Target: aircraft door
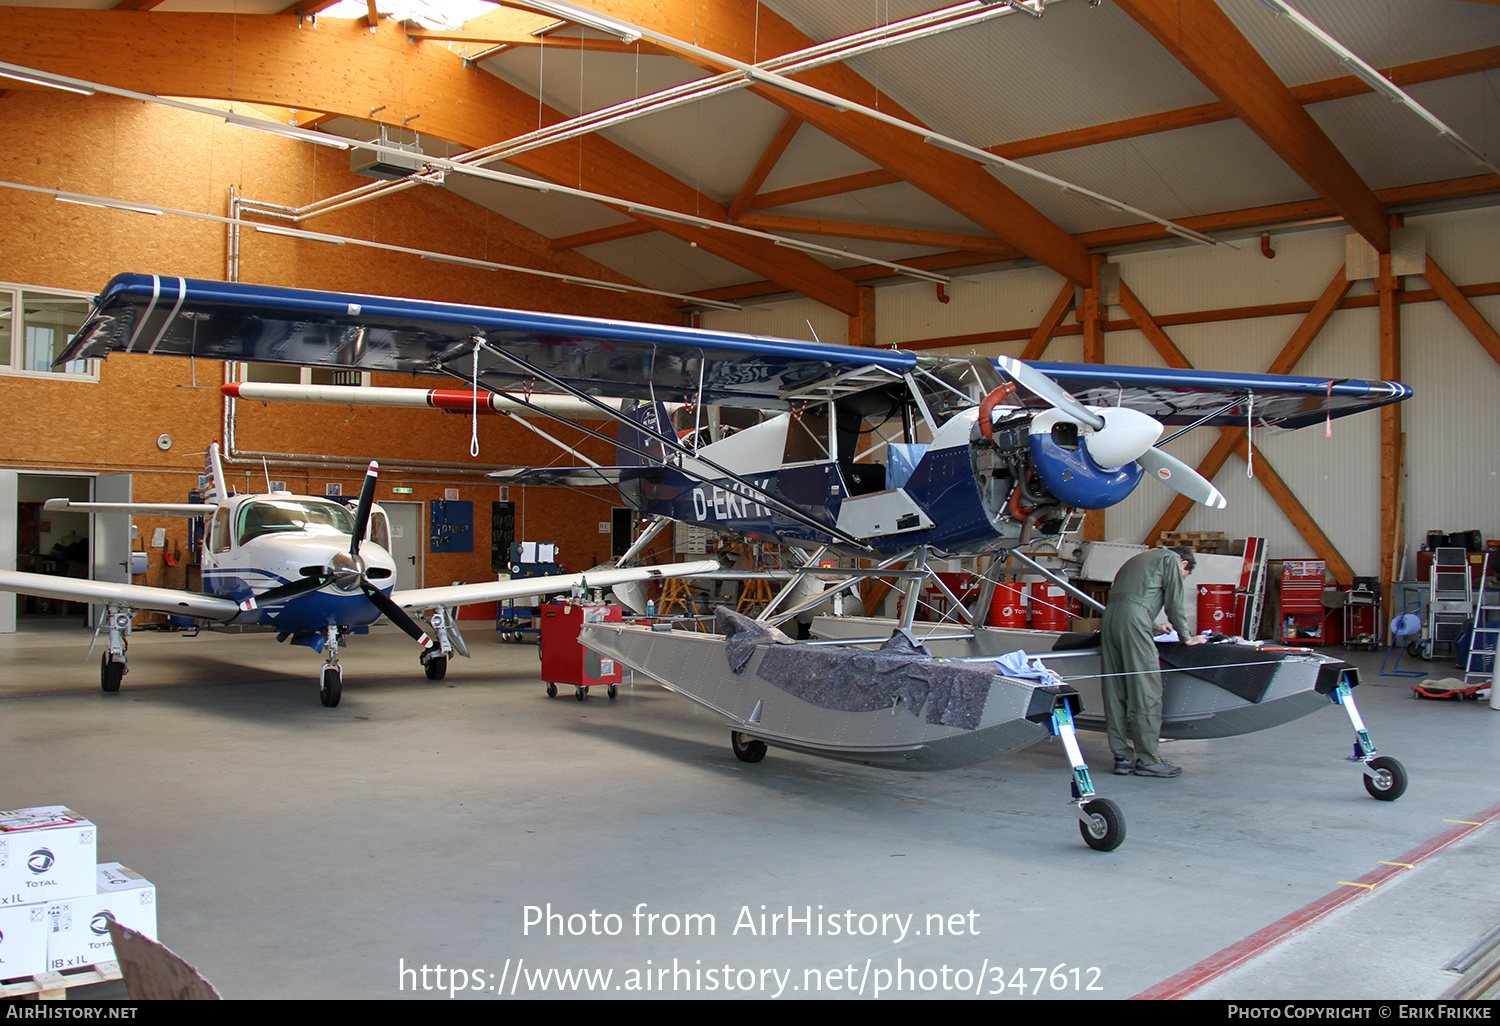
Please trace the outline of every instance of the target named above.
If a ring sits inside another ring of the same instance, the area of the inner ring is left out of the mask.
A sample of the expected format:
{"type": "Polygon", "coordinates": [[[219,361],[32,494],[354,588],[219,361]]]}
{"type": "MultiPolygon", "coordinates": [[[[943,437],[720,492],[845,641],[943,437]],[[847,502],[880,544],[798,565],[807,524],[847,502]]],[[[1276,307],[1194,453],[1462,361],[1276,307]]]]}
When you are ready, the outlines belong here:
{"type": "MultiPolygon", "coordinates": [[[[5,511],[6,515],[0,525],[0,570],[16,571],[17,534],[18,473],[14,471],[0,471],[0,511],[5,511]]],[[[0,594],[0,633],[16,633],[16,608],[17,596],[13,593],[0,594]]]]}

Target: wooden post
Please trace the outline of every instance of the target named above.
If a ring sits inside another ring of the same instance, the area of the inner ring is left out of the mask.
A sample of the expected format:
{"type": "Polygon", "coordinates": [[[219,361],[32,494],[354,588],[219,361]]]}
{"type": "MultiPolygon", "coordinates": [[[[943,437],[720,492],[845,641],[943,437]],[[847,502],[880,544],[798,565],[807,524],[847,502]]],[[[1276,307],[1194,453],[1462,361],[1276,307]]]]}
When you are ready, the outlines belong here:
{"type": "MultiPolygon", "coordinates": [[[[1391,611],[1394,595],[1394,584],[1402,571],[1400,546],[1404,525],[1400,520],[1404,463],[1404,441],[1401,403],[1381,407],[1380,462],[1380,486],[1381,510],[1379,575],[1381,580],[1383,609],[1391,611]]],[[[1390,253],[1380,253],[1379,270],[1375,285],[1379,303],[1380,337],[1380,376],[1386,380],[1399,380],[1401,375],[1400,293],[1403,280],[1392,273],[1390,253]]],[[[1392,217],[1392,226],[1398,226],[1401,219],[1392,217]]]]}

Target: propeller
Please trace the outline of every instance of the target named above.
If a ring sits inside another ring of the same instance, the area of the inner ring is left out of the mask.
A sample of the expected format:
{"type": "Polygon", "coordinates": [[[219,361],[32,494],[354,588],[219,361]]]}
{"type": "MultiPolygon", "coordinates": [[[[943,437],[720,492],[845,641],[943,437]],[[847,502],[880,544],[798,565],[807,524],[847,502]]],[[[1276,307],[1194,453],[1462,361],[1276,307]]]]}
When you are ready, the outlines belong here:
{"type": "Polygon", "coordinates": [[[378,478],[378,462],[370,461],[356,508],[349,552],[336,552],[324,567],[304,567],[300,578],[248,598],[239,604],[242,609],[249,610],[285,601],[316,590],[331,583],[344,592],[360,590],[385,617],[415,640],[427,647],[436,645],[435,640],[402,608],[367,579],[365,562],[359,554],[367,531],[378,478]]]}
{"type": "Polygon", "coordinates": [[[1060,414],[1079,425],[1081,440],[1092,460],[1101,468],[1111,471],[1135,461],[1160,481],[1184,496],[1213,508],[1224,508],[1228,501],[1211,483],[1194,469],[1154,446],[1164,429],[1161,422],[1143,412],[1122,407],[1092,408],[1085,406],[1042,371],[1010,356],[999,356],[994,363],[975,355],[970,362],[981,382],[992,394],[1006,383],[994,364],[1009,378],[1048,403],[1060,414]]]}

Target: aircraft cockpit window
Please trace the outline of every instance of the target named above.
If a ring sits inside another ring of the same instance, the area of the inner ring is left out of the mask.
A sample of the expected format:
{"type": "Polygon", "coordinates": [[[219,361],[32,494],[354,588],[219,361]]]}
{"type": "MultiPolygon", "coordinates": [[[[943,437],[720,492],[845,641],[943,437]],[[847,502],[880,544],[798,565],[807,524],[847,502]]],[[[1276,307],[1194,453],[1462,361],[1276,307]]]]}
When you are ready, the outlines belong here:
{"type": "Polygon", "coordinates": [[[372,509],[368,529],[368,537],[371,542],[389,551],[390,547],[390,531],[387,516],[383,510],[372,509]]]}
{"type": "Polygon", "coordinates": [[[242,508],[239,518],[238,540],[241,545],[256,537],[272,533],[297,532],[312,534],[351,535],[353,530],[353,515],[347,508],[330,502],[304,501],[289,499],[251,501],[242,508]]]}
{"type": "Polygon", "coordinates": [[[817,462],[829,462],[834,460],[830,417],[827,405],[820,403],[808,405],[800,410],[794,408],[788,425],[784,458],[786,464],[817,462]]]}

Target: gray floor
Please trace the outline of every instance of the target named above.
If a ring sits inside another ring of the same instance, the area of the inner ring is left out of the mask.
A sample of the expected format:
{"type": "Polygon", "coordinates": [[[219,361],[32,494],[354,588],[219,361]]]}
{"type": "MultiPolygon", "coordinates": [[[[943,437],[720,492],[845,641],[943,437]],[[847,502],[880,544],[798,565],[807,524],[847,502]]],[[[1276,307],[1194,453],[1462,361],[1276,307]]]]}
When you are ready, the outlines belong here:
{"type": "MultiPolygon", "coordinates": [[[[101,694],[86,632],[74,629],[0,637],[0,808],[65,803],[98,823],[100,859],[122,861],[158,884],[160,937],[231,998],[445,997],[456,981],[468,996],[544,996],[536,973],[583,969],[613,972],[597,995],[803,997],[821,979],[823,996],[952,996],[1040,991],[1035,996],[1130,998],[1181,972],[1500,803],[1500,714],[1484,705],[1414,701],[1407,681],[1375,676],[1380,656],[1355,655],[1370,670],[1356,694],[1377,745],[1409,767],[1411,790],[1394,804],[1370,800],[1347,761],[1352,730],[1337,707],[1268,732],[1220,741],[1170,743],[1165,756],[1186,769],[1175,782],[1110,776],[1102,737],[1082,736],[1101,791],[1125,809],[1129,839],[1113,854],[1085,848],[1069,813],[1065,760],[1055,740],[968,770],[907,775],[774,751],[758,766],[737,763],[716,718],[653,685],[626,686],[617,701],[544,697],[534,645],[502,645],[483,627],[466,631],[476,658],[455,663],[446,682],[425,682],[408,639],[385,628],[346,647],[344,703],[321,708],[314,683],[319,657],[260,636],[135,634],[123,690],[101,694]]],[[[1491,825],[1191,996],[1435,998],[1458,979],[1445,963],[1500,922],[1491,825]]],[[[588,995],[588,983],[550,978],[547,994],[588,995]]]]}

